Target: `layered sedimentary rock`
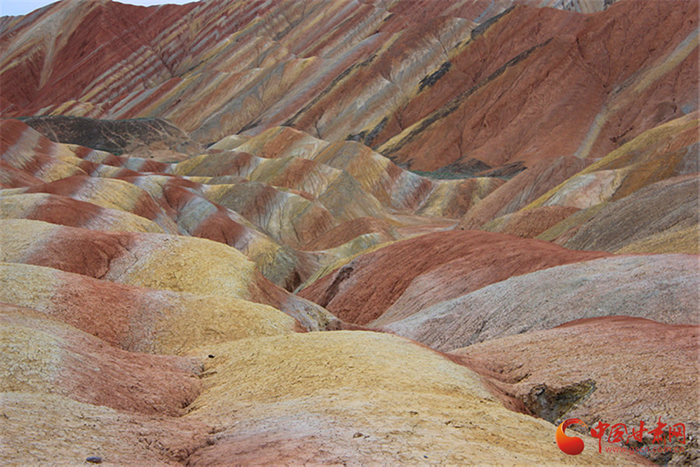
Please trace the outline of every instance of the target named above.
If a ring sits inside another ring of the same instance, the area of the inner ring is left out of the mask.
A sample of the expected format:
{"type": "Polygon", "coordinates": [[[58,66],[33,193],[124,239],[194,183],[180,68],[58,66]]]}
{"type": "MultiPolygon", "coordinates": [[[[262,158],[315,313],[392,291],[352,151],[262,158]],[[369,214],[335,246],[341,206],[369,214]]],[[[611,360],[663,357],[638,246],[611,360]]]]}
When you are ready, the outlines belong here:
{"type": "Polygon", "coordinates": [[[377,238],[376,242],[379,244],[397,239],[399,235],[393,227],[388,222],[378,219],[368,217],[366,218],[359,218],[348,222],[328,231],[323,235],[304,245],[303,249],[310,250],[324,250],[338,247],[359,237],[371,235],[377,238]]]}
{"type": "Polygon", "coordinates": [[[671,177],[696,173],[699,169],[697,157],[699,144],[698,132],[700,123],[697,111],[676,119],[645,132],[549,191],[531,203],[528,207],[549,206],[570,206],[585,209],[604,202],[617,201],[648,185],[671,177]]]}
{"type": "Polygon", "coordinates": [[[688,423],[685,453],[645,454],[657,463],[697,462],[698,255],[698,65],[697,2],[582,0],[330,0],[208,1],[144,8],[103,0],[70,0],[50,5],[23,17],[0,17],[0,392],[3,464],[79,464],[87,461],[138,465],[263,464],[623,464],[649,461],[583,435],[585,450],[578,456],[565,455],[553,440],[558,421],[576,416],[588,423],[688,423]]]}
{"type": "MultiPolygon", "coordinates": [[[[14,170],[5,172],[4,186],[18,188],[2,193],[2,218],[28,218],[96,230],[119,230],[189,235],[206,238],[231,245],[246,254],[270,280],[291,290],[308,278],[321,263],[334,260],[337,253],[308,254],[289,248],[305,246],[334,227],[361,217],[386,218],[386,210],[415,207],[426,201],[448,210],[464,210],[466,205],[453,189],[435,190],[433,182],[400,169],[387,160],[357,144],[342,154],[331,152],[329,163],[339,165],[340,169],[302,157],[262,158],[245,153],[203,154],[176,165],[133,157],[121,157],[85,147],[55,143],[17,120],[2,120],[2,162],[14,170]],[[381,193],[384,205],[371,193],[381,193]]],[[[356,242],[360,249],[382,241],[379,237],[356,242]]],[[[474,193],[475,200],[489,192],[474,193]]],[[[305,134],[291,130],[296,137],[305,134]]]]}
{"type": "MultiPolygon", "coordinates": [[[[367,459],[383,462],[419,463],[471,463],[488,462],[497,457],[503,462],[572,462],[544,434],[552,431],[546,422],[509,411],[488,391],[475,373],[407,340],[393,336],[362,332],[313,333],[222,345],[216,348],[216,356],[204,368],[214,375],[206,381],[204,390],[187,417],[226,427],[216,435],[214,445],[197,451],[189,460],[196,464],[218,464],[235,458],[245,463],[321,462],[329,464],[362,462],[367,459]],[[405,363],[394,366],[398,358],[405,363]],[[533,443],[523,441],[529,438],[536,439],[533,443]]],[[[588,452],[583,455],[593,460],[598,453],[588,452]]],[[[612,462],[623,462],[622,458],[610,458],[612,462]]]]}
{"type": "Polygon", "coordinates": [[[10,374],[10,378],[3,378],[0,388],[0,392],[40,393],[62,395],[87,404],[107,406],[118,410],[149,415],[158,414],[175,416],[184,414],[183,408],[190,404],[199,394],[200,386],[198,375],[201,365],[194,359],[139,354],[116,349],[98,338],[79,331],[72,327],[55,322],[32,310],[2,304],[1,320],[2,364],[10,374]],[[32,362],[30,367],[26,366],[27,362],[32,362]]]}
{"type": "Polygon", "coordinates": [[[0,263],[0,302],[36,310],[56,320],[61,321],[119,348],[133,352],[183,355],[207,343],[212,344],[245,338],[290,333],[299,329],[294,319],[271,306],[222,295],[181,292],[128,285],[66,272],[48,267],[14,263],[0,263]]]}
{"type": "Polygon", "coordinates": [[[0,220],[3,228],[3,245],[0,261],[48,267],[66,272],[129,285],[205,295],[217,295],[268,304],[283,309],[310,329],[325,328],[334,318],[328,312],[290,294],[266,280],[243,254],[223,244],[203,239],[169,235],[94,231],[27,220],[0,220]]]}
{"type": "Polygon", "coordinates": [[[379,147],[381,153],[420,169],[432,169],[458,160],[477,159],[492,166],[520,160],[530,164],[549,157],[572,154],[582,158],[602,156],[645,130],[695,109],[697,99],[692,87],[680,83],[697,75],[697,4],[657,2],[642,15],[637,14],[637,2],[622,2],[589,17],[549,10],[519,7],[509,11],[485,28],[476,29],[470,40],[450,57],[450,70],[433,86],[422,93],[408,105],[406,128],[379,147]],[[657,36],[647,34],[650,28],[656,31],[657,25],[668,34],[667,48],[659,49],[657,36]],[[440,157],[421,157],[429,148],[440,157]],[[417,107],[422,111],[411,119],[412,110],[417,107]],[[567,138],[551,138],[558,134],[566,134],[567,138]]]}
{"type": "Polygon", "coordinates": [[[107,231],[124,231],[165,233],[164,229],[154,221],[133,213],[106,207],[102,207],[92,203],[78,200],[64,196],[47,193],[27,193],[19,192],[10,196],[7,195],[0,197],[0,211],[3,219],[29,219],[76,227],[87,226],[92,229],[107,231]]]}
{"type": "Polygon", "coordinates": [[[610,257],[555,267],[515,277],[493,284],[471,293],[436,304],[402,320],[385,326],[386,330],[415,339],[439,350],[447,351],[499,337],[552,328],[576,319],[619,315],[649,319],[668,324],[697,324],[698,278],[698,258],[693,255],[651,255],[610,257]]]}
{"type": "Polygon", "coordinates": [[[599,249],[609,251],[663,253],[667,252],[698,253],[697,219],[698,125],[697,112],[647,131],[618,149],[551,190],[523,209],[522,216],[528,216],[527,211],[549,206],[578,208],[583,210],[542,233],[539,238],[577,249],[599,249]],[[597,240],[591,240],[596,235],[602,236],[597,240]]]}
{"type": "Polygon", "coordinates": [[[621,200],[605,205],[594,214],[592,218],[577,228],[569,230],[556,240],[569,248],[585,250],[600,250],[631,253],[640,252],[671,252],[698,253],[698,196],[700,185],[696,175],[688,175],[670,179],[650,185],[621,200]]]}
{"type": "Polygon", "coordinates": [[[466,214],[461,220],[458,229],[478,229],[488,222],[498,217],[513,213],[525,207],[546,193],[582,170],[587,166],[586,162],[573,156],[565,156],[552,161],[543,161],[518,174],[496,190],[466,214]]]}
{"type": "Polygon", "coordinates": [[[388,159],[357,142],[345,141],[332,144],[304,133],[288,128],[281,127],[270,129],[240,144],[232,145],[226,137],[220,147],[234,152],[203,155],[174,166],[174,173],[191,176],[212,175],[236,175],[251,180],[291,189],[311,199],[316,198],[338,218],[365,216],[382,217],[382,208],[392,212],[414,212],[420,215],[458,218],[505,182],[493,177],[481,177],[456,180],[440,180],[430,179],[402,169],[388,159]],[[342,207],[337,205],[342,198],[342,207]],[[349,201],[356,204],[347,206],[349,201]]]}
{"type": "MultiPolygon", "coordinates": [[[[251,464],[309,460],[333,463],[371,458],[421,462],[467,462],[500,458],[538,462],[555,459],[562,464],[572,460],[549,441],[550,424],[506,409],[484,386],[479,375],[412,342],[393,336],[357,332],[328,334],[315,333],[208,346],[213,358],[206,358],[201,394],[186,416],[178,419],[127,414],[40,392],[10,394],[2,397],[7,418],[5,437],[15,447],[2,453],[9,461],[52,458],[61,462],[79,461],[90,455],[100,455],[106,462],[167,462],[214,463],[227,462],[233,456],[251,464]],[[386,365],[398,357],[408,358],[402,367],[386,365]],[[20,421],[32,423],[36,429],[19,431],[20,421]],[[47,403],[52,407],[39,417],[40,408],[47,403]],[[39,433],[55,434],[47,440],[40,439],[39,433]],[[290,420],[290,407],[294,409],[296,423],[290,420]],[[101,429],[83,422],[86,416],[101,429]],[[149,446],[157,440],[157,454],[149,446]],[[137,448],[127,449],[127,444],[136,442],[137,448]],[[134,441],[137,434],[144,443],[134,441]]],[[[604,459],[616,463],[635,460],[625,455],[585,453],[583,459],[604,459]]],[[[15,318],[24,322],[31,318],[15,318]]],[[[65,343],[72,337],[63,336],[65,343]]]]}
{"type": "MultiPolygon", "coordinates": [[[[452,351],[467,364],[496,383],[501,390],[523,401],[528,408],[541,417],[553,421],[562,418],[579,418],[589,426],[601,421],[613,425],[623,422],[630,430],[638,428],[643,420],[650,431],[656,429],[658,422],[666,424],[662,437],[667,446],[685,447],[679,438],[669,438],[668,428],[678,423],[685,424],[686,436],[696,437],[698,430],[698,407],[694,399],[698,389],[698,326],[663,324],[649,320],[619,316],[576,320],[549,330],[526,333],[492,340],[452,351]],[[668,376],[673,374],[673,383],[669,384],[668,376]]],[[[658,452],[650,456],[658,462],[666,462],[672,457],[672,463],[693,463],[693,456],[690,452],[673,454],[658,452]]],[[[648,433],[643,444],[650,445],[655,441],[648,433]]]]}
{"type": "Polygon", "coordinates": [[[610,6],[605,2],[551,2],[551,6],[585,12],[599,11],[589,16],[542,8],[543,2],[512,6],[515,2],[458,2],[436,5],[407,1],[367,3],[277,1],[262,3],[212,1],[196,5],[143,8],[109,2],[87,1],[62,3],[36,13],[33,17],[6,22],[0,40],[6,50],[0,69],[11,91],[3,96],[2,116],[57,114],[105,118],[164,117],[206,144],[238,132],[257,134],[283,123],[331,141],[350,139],[381,147],[380,152],[424,170],[473,159],[495,166],[511,161],[533,161],[575,152],[583,157],[604,155],[619,142],[696,107],[688,82],[697,71],[693,19],[698,11],[694,2],[648,2],[641,11],[627,1],[610,6]],[[645,33],[649,30],[664,31],[664,37],[645,33]],[[58,34],[61,27],[72,33],[58,34]]]}
{"type": "Polygon", "coordinates": [[[463,217],[458,227],[462,229],[474,228],[542,239],[575,249],[590,249],[614,252],[683,253],[697,253],[698,238],[696,226],[698,155],[698,126],[697,111],[649,130],[587,167],[573,157],[560,159],[554,164],[544,162],[524,171],[489,195],[463,217]],[[582,235],[575,241],[571,241],[582,228],[582,235]],[[602,239],[591,240],[600,234],[602,239]],[[584,169],[574,174],[576,168],[584,169]]]}
{"type": "MultiPolygon", "coordinates": [[[[526,238],[534,238],[568,218],[573,214],[579,211],[577,207],[546,206],[546,207],[535,208],[501,216],[489,222],[482,226],[482,230],[520,236],[526,238]]],[[[605,250],[603,247],[598,249],[605,250]]]]}
{"type": "Polygon", "coordinates": [[[357,257],[337,270],[320,279],[300,292],[300,296],[307,298],[325,307],[341,319],[358,324],[366,324],[376,320],[376,325],[408,316],[432,304],[456,297],[512,276],[562,264],[602,257],[604,253],[570,251],[541,241],[520,239],[511,236],[475,231],[448,231],[424,235],[401,241],[357,257]]]}

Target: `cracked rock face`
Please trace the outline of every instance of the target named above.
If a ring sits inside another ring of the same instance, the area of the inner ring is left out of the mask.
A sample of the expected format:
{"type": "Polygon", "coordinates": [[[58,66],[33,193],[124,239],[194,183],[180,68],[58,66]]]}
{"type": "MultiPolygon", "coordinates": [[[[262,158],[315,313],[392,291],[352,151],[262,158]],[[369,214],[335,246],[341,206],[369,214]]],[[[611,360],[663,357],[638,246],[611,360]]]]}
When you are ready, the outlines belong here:
{"type": "Polygon", "coordinates": [[[116,154],[128,153],[135,155],[142,155],[160,150],[168,150],[174,153],[183,153],[191,155],[201,152],[202,148],[179,129],[166,121],[158,118],[119,121],[92,119],[80,117],[51,116],[47,117],[33,117],[22,119],[22,121],[53,141],[60,143],[76,144],[116,154]]]}
{"type": "MultiPolygon", "coordinates": [[[[466,364],[494,382],[499,389],[509,396],[522,400],[527,408],[544,419],[554,423],[570,418],[580,418],[590,427],[600,420],[610,424],[622,423],[638,428],[641,420],[653,430],[659,418],[670,426],[680,422],[685,424],[688,436],[698,438],[698,407],[694,396],[697,392],[700,367],[697,359],[699,326],[664,324],[646,319],[621,316],[610,316],[576,320],[551,329],[499,338],[451,351],[466,364]]],[[[681,462],[685,455],[673,455],[674,461],[681,462]]],[[[653,457],[661,460],[663,452],[653,457]]],[[[692,444],[686,454],[692,455],[692,444]]]]}
{"type": "Polygon", "coordinates": [[[523,401],[527,409],[535,415],[556,425],[562,422],[564,416],[575,406],[580,404],[586,398],[592,394],[596,387],[595,381],[591,379],[558,388],[551,388],[544,383],[533,387],[527,395],[523,397],[523,401]]]}

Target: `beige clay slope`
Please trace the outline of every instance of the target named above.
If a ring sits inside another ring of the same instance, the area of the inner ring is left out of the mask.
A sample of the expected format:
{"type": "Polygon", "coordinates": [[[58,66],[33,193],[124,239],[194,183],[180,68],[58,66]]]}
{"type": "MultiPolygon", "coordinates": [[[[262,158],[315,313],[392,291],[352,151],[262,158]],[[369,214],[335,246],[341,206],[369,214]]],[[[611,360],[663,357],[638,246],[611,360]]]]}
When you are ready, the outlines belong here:
{"type": "Polygon", "coordinates": [[[133,352],[184,355],[206,343],[215,344],[239,339],[288,333],[301,329],[296,320],[271,306],[226,296],[197,294],[144,288],[95,279],[46,267],[12,263],[0,263],[0,302],[32,309],[93,335],[116,347],[133,352]]]}
{"type": "Polygon", "coordinates": [[[193,464],[220,464],[234,459],[245,464],[315,463],[325,464],[362,463],[443,464],[523,464],[599,462],[625,463],[631,460],[590,451],[575,459],[562,453],[553,442],[554,425],[508,410],[486,390],[477,374],[413,342],[394,336],[373,333],[344,331],[331,333],[310,333],[251,340],[218,346],[205,367],[208,377],[202,394],[191,407],[186,419],[199,420],[219,426],[214,445],[196,452],[189,460],[193,464]]]}

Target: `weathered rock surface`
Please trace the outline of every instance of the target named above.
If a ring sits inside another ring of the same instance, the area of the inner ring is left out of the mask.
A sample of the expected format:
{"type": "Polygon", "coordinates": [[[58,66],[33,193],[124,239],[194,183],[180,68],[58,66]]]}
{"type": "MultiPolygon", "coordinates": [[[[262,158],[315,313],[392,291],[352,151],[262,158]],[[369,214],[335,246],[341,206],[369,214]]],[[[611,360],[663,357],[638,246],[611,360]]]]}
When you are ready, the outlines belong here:
{"type": "Polygon", "coordinates": [[[459,224],[459,228],[481,228],[485,230],[528,236],[554,242],[573,249],[593,249],[613,252],[676,253],[698,253],[697,220],[697,186],[699,133],[697,111],[647,131],[578,173],[555,186],[550,183],[531,178],[538,172],[551,173],[565,161],[564,157],[555,165],[540,164],[539,170],[531,169],[522,173],[488,196],[465,216],[459,224]],[[507,198],[514,194],[519,202],[503,206],[507,198]],[[529,198],[530,203],[522,196],[536,193],[542,194],[529,198]],[[581,236],[573,240],[582,229],[581,236]]]}
{"type": "Polygon", "coordinates": [[[401,241],[360,256],[301,291],[300,295],[323,306],[343,320],[351,323],[366,324],[376,320],[382,322],[385,312],[393,320],[402,318],[432,304],[456,297],[512,276],[552,266],[602,257],[605,253],[569,251],[541,241],[520,239],[511,236],[477,231],[447,231],[424,235],[401,241]]]}
{"type": "Polygon", "coordinates": [[[382,217],[387,212],[412,212],[426,216],[459,218],[502,184],[502,180],[490,177],[481,177],[457,180],[442,180],[430,179],[402,169],[391,161],[358,142],[344,141],[332,144],[291,128],[281,127],[270,129],[236,146],[233,153],[220,153],[193,158],[174,167],[173,172],[179,175],[238,175],[247,179],[293,190],[310,199],[317,199],[337,217],[346,220],[363,215],[382,217]]]}
{"type": "Polygon", "coordinates": [[[640,10],[638,2],[618,2],[605,11],[585,16],[544,9],[520,7],[508,11],[483,31],[481,27],[474,29],[472,40],[454,50],[449,57],[450,68],[435,85],[418,94],[401,113],[404,125],[397,134],[377,148],[379,152],[416,169],[429,170],[460,160],[476,159],[493,166],[523,160],[529,165],[546,158],[572,154],[582,158],[602,156],[646,130],[696,109],[697,96],[692,86],[681,82],[697,79],[696,3],[655,2],[640,10]],[[665,48],[658,47],[660,37],[650,31],[666,30],[665,48]]]}
{"type": "Polygon", "coordinates": [[[74,227],[85,227],[96,230],[111,231],[123,231],[165,233],[164,229],[154,221],[141,216],[117,209],[98,206],[94,204],[55,194],[19,192],[12,195],[0,195],[0,215],[4,219],[26,219],[42,221],[54,224],[67,225],[74,227]]]}
{"type": "Polygon", "coordinates": [[[20,119],[25,123],[53,141],[60,143],[69,143],[117,154],[127,153],[135,155],[147,155],[153,158],[153,153],[168,151],[175,153],[193,154],[202,150],[201,146],[194,142],[184,133],[179,129],[166,121],[158,118],[151,118],[127,120],[102,120],[79,117],[59,116],[33,117],[20,119]]]}
{"type": "Polygon", "coordinates": [[[698,324],[697,304],[700,297],[697,286],[699,278],[698,257],[694,255],[650,255],[611,257],[555,267],[508,279],[454,299],[442,302],[402,320],[387,325],[383,329],[414,339],[438,350],[448,351],[495,338],[552,328],[577,319],[610,316],[623,316],[644,318],[668,324],[698,324]]]}
{"type": "MultiPolygon", "coordinates": [[[[192,159],[182,164],[170,164],[134,157],[121,157],[80,146],[54,143],[18,120],[1,120],[0,125],[1,159],[12,171],[4,172],[5,186],[25,189],[3,190],[1,218],[28,218],[96,230],[117,230],[192,235],[228,244],[247,255],[268,279],[290,291],[305,280],[323,263],[335,260],[334,254],[310,255],[288,246],[305,244],[348,219],[371,214],[380,218],[385,215],[377,200],[365,193],[358,182],[344,172],[303,159],[297,160],[314,165],[296,170],[296,180],[315,180],[318,174],[333,172],[336,183],[327,183],[318,190],[319,201],[300,186],[300,190],[275,187],[263,182],[250,183],[241,176],[203,176],[208,175],[231,175],[232,158],[227,155],[210,155],[192,159]],[[177,172],[180,167],[185,171],[203,168],[204,172],[185,178],[162,172],[177,172]],[[353,206],[343,202],[346,196],[355,199],[353,206]]],[[[267,176],[267,181],[279,182],[267,176]]]]}
{"type": "Polygon", "coordinates": [[[33,309],[94,336],[111,345],[133,352],[183,355],[206,344],[214,344],[233,340],[294,332],[299,327],[294,319],[271,306],[226,296],[197,294],[132,286],[61,271],[52,268],[13,263],[0,263],[0,302],[33,309]]]}
{"type": "MultiPolygon", "coordinates": [[[[698,437],[698,407],[695,396],[698,391],[698,326],[664,324],[640,318],[611,316],[577,320],[551,329],[499,338],[452,351],[470,367],[491,379],[506,393],[524,401],[535,414],[554,422],[568,418],[580,418],[590,427],[600,421],[613,425],[624,422],[630,431],[644,421],[649,430],[656,429],[658,420],[666,424],[664,436],[668,445],[682,446],[677,439],[668,443],[668,428],[677,423],[685,424],[687,436],[698,437]],[[590,388],[576,394],[577,385],[590,388]]],[[[658,452],[653,458],[667,461],[670,456],[658,452]]],[[[673,461],[682,462],[683,456],[675,453],[673,461]]],[[[645,439],[645,444],[651,444],[654,439],[645,439]]]]}
{"type": "Polygon", "coordinates": [[[291,294],[267,281],[247,258],[236,250],[220,243],[198,238],[150,234],[93,231],[27,220],[0,220],[3,231],[3,248],[0,252],[0,261],[47,267],[98,279],[147,288],[205,295],[216,295],[252,301],[270,305],[283,310],[309,329],[325,328],[336,319],[322,308],[291,294]]]}
{"type": "Polygon", "coordinates": [[[110,407],[125,412],[176,416],[185,414],[183,409],[199,395],[201,364],[194,359],[166,356],[145,355],[116,349],[103,341],[66,325],[54,321],[41,314],[25,308],[16,307],[1,303],[0,308],[0,346],[2,350],[2,364],[4,377],[0,383],[0,392],[40,393],[61,395],[87,404],[110,407]]]}
{"type": "Polygon", "coordinates": [[[138,414],[123,413],[107,407],[81,403],[62,396],[39,393],[8,392],[0,394],[0,402],[5,415],[3,423],[3,448],[0,452],[0,461],[6,464],[30,464],[34,463],[55,464],[83,464],[88,456],[100,456],[106,464],[118,464],[180,465],[194,452],[208,445],[212,428],[196,421],[138,414]]]}
{"type": "Polygon", "coordinates": [[[486,223],[498,217],[516,212],[537,199],[551,189],[559,185],[586,167],[586,162],[573,156],[559,158],[553,161],[544,161],[537,164],[520,173],[497,189],[471,210],[462,219],[458,227],[463,230],[478,229],[486,223]]]}
{"type": "Polygon", "coordinates": [[[50,5],[23,17],[0,17],[0,464],[80,464],[97,458],[112,465],[288,464],[647,464],[648,459],[611,449],[598,454],[597,441],[584,435],[586,450],[576,457],[563,453],[554,442],[555,420],[570,416],[621,423],[688,422],[689,436],[683,455],[652,455],[653,461],[692,464],[700,459],[697,445],[698,257],[698,250],[698,6],[697,1],[613,0],[218,0],[145,8],[104,0],[69,0],[50,5]]]}
{"type": "Polygon", "coordinates": [[[482,230],[507,234],[527,238],[534,238],[538,236],[580,210],[575,207],[549,206],[542,207],[524,210],[498,217],[482,226],[482,230]]]}
{"type": "Polygon", "coordinates": [[[460,160],[480,160],[492,167],[516,161],[528,162],[578,152],[583,157],[604,155],[622,140],[696,108],[690,82],[697,73],[697,47],[691,46],[697,7],[694,2],[645,2],[642,9],[627,2],[579,1],[524,2],[512,9],[513,1],[449,2],[435,6],[413,1],[354,3],[324,1],[248,3],[243,1],[145,8],[93,0],[60,4],[4,23],[0,41],[6,51],[0,63],[6,88],[0,112],[5,117],[54,114],[113,119],[160,116],[207,144],[236,133],[259,134],[282,123],[332,141],[351,139],[382,148],[380,152],[425,171],[460,160]],[[539,7],[546,5],[594,14],[589,16],[539,7]]]}
{"type": "Polygon", "coordinates": [[[363,235],[374,234],[378,236],[377,243],[381,243],[396,240],[399,236],[395,229],[387,222],[379,219],[368,217],[355,219],[328,231],[302,247],[306,250],[324,250],[338,247],[354,239],[363,235]]]}
{"type": "Polygon", "coordinates": [[[528,207],[547,206],[555,205],[576,207],[583,209],[591,207],[604,202],[617,201],[653,183],[677,176],[697,173],[699,169],[698,158],[700,120],[697,111],[676,119],[645,132],[559,185],[555,187],[531,203],[528,207]]]}
{"type": "MultiPolygon", "coordinates": [[[[227,463],[231,458],[250,464],[313,462],[328,464],[373,462],[428,463],[487,463],[496,458],[505,463],[556,461],[561,464],[580,461],[561,452],[552,441],[553,426],[546,422],[507,410],[486,390],[477,374],[431,351],[399,337],[374,333],[346,332],[297,334],[222,345],[216,348],[217,357],[206,364],[205,371],[213,373],[205,382],[205,389],[187,417],[226,428],[216,434],[213,445],[198,451],[188,460],[195,464],[227,463]]],[[[585,452],[582,459],[608,459],[612,462],[626,462],[622,457],[598,457],[598,452],[585,452]]],[[[587,437],[590,446],[595,441],[587,437]]]]}
{"type": "Polygon", "coordinates": [[[589,220],[573,231],[563,234],[561,243],[568,248],[583,250],[600,250],[616,252],[639,253],[677,252],[690,253],[697,253],[700,246],[697,227],[699,219],[698,196],[700,185],[697,175],[688,175],[673,178],[655,183],[637,191],[627,197],[604,206],[589,220]]]}

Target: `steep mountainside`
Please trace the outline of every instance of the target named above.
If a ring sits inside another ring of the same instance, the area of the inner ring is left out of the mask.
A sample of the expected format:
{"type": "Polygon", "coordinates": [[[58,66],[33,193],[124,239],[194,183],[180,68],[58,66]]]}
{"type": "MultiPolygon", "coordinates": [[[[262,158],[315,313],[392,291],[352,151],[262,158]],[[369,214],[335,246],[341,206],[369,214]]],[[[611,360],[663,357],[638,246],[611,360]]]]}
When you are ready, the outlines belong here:
{"type": "MultiPolygon", "coordinates": [[[[522,160],[528,166],[541,159],[570,154],[583,158],[601,156],[649,128],[697,108],[693,80],[697,73],[697,3],[691,0],[671,2],[647,0],[643,9],[638,2],[622,2],[590,16],[534,6],[536,2],[488,1],[422,2],[409,0],[368,2],[322,1],[225,2],[218,0],[180,6],[142,8],[99,0],[62,2],[4,25],[0,39],[4,49],[0,64],[4,86],[1,116],[57,114],[107,118],[164,117],[205,145],[233,133],[257,134],[272,127],[285,124],[330,141],[357,140],[414,169],[431,170],[451,164],[457,171],[478,162],[491,167],[522,160]]],[[[580,2],[550,2],[555,6],[588,11],[609,6],[580,2]]]]}

